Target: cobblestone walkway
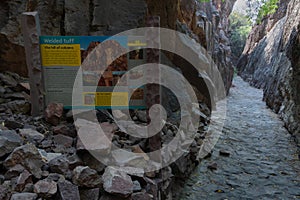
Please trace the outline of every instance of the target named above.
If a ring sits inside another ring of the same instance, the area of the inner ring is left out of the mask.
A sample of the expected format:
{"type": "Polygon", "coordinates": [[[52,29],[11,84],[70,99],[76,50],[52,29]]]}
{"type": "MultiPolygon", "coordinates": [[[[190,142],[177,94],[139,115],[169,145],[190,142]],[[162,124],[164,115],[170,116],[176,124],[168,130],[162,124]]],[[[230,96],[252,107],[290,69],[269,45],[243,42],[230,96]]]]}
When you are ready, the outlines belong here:
{"type": "Polygon", "coordinates": [[[297,147],[291,136],[284,127],[283,122],[279,120],[278,116],[268,109],[262,99],[262,91],[251,87],[239,77],[236,77],[234,81],[235,87],[232,88],[229,96],[227,105],[228,111],[223,133],[213,151],[212,156],[203,160],[196,170],[185,183],[183,191],[179,199],[184,200],[219,199],[300,199],[300,163],[297,151],[297,147]]]}

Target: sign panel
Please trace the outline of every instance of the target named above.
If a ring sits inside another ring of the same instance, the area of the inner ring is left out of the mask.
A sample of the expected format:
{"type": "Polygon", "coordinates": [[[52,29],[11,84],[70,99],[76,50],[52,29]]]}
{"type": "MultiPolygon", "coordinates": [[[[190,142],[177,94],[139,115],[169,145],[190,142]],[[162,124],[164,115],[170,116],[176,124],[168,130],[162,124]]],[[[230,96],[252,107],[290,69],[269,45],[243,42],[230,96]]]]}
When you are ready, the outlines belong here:
{"type": "Polygon", "coordinates": [[[41,56],[43,71],[45,90],[45,98],[46,104],[53,102],[63,103],[65,108],[72,108],[72,93],[78,70],[81,70],[82,77],[82,98],[75,101],[80,102],[76,104],[78,108],[93,107],[100,108],[109,108],[113,107],[124,108],[145,108],[145,91],[143,86],[128,85],[126,79],[121,79],[125,73],[129,73],[125,78],[133,80],[143,78],[145,72],[133,71],[129,71],[136,66],[146,63],[147,58],[145,49],[143,49],[146,44],[144,38],[135,36],[121,37],[115,37],[111,39],[107,36],[40,36],[40,42],[41,56]],[[93,54],[97,56],[92,63],[90,58],[87,63],[83,64],[84,62],[97,46],[102,43],[107,46],[104,50],[100,50],[93,54]],[[114,60],[111,58],[114,50],[112,47],[117,47],[127,53],[114,60]],[[105,70],[101,71],[100,63],[107,63],[105,70]],[[117,83],[118,85],[118,92],[113,91],[117,83]],[[130,97],[128,91],[133,92],[130,97]]]}

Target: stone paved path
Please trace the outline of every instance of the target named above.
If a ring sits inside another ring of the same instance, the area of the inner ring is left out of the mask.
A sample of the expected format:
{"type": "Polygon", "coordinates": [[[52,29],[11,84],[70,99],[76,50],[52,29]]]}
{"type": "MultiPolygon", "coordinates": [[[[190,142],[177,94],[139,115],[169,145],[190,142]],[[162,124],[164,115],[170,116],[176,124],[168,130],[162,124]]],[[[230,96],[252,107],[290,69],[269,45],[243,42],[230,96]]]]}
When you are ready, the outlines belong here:
{"type": "Polygon", "coordinates": [[[229,96],[227,105],[228,111],[223,133],[214,149],[211,157],[203,160],[199,166],[186,182],[182,193],[179,199],[184,200],[219,199],[300,199],[300,163],[297,151],[297,147],[291,136],[283,126],[283,122],[270,110],[266,106],[262,99],[262,91],[251,87],[239,77],[235,77],[234,84],[236,87],[232,88],[229,96]],[[217,170],[211,170],[206,168],[213,163],[217,163],[217,170]],[[219,154],[220,150],[230,152],[229,158],[219,154]]]}

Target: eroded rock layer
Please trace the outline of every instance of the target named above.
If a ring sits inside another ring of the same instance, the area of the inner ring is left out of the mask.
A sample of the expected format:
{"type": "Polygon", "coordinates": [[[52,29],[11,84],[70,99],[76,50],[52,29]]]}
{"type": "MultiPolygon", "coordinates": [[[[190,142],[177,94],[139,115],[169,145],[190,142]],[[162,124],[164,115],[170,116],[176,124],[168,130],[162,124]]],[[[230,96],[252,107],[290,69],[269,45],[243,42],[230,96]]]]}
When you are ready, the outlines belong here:
{"type": "Polygon", "coordinates": [[[299,30],[300,26],[300,2],[297,0],[291,0],[289,1],[280,1],[279,8],[276,13],[264,19],[261,25],[254,27],[248,39],[247,45],[244,50],[244,54],[240,59],[238,66],[241,76],[255,86],[264,89],[264,99],[269,107],[280,114],[290,132],[294,133],[299,143],[300,139],[300,130],[299,126],[300,118],[300,98],[299,94],[300,86],[300,67],[299,60],[300,50],[300,34],[299,30]],[[260,36],[255,36],[255,34],[260,34],[260,36]],[[256,32],[259,28],[260,31],[256,32]]]}
{"type": "Polygon", "coordinates": [[[131,29],[145,26],[145,19],[147,15],[159,15],[161,20],[161,27],[168,28],[187,33],[204,47],[213,58],[215,62],[218,66],[224,81],[225,86],[227,93],[231,85],[233,70],[230,58],[230,52],[229,41],[227,37],[228,25],[228,17],[231,12],[235,0],[226,1],[216,0],[209,2],[200,3],[194,0],[174,0],[158,1],[138,0],[134,1],[126,0],[121,1],[115,0],[82,0],[78,1],[72,0],[56,0],[44,1],[34,0],[20,1],[14,0],[12,1],[1,1],[0,6],[0,41],[4,46],[0,51],[0,67],[1,71],[10,71],[15,72],[23,76],[27,76],[27,73],[23,40],[20,27],[21,13],[27,11],[38,11],[40,19],[42,35],[113,35],[120,32],[131,29]]]}

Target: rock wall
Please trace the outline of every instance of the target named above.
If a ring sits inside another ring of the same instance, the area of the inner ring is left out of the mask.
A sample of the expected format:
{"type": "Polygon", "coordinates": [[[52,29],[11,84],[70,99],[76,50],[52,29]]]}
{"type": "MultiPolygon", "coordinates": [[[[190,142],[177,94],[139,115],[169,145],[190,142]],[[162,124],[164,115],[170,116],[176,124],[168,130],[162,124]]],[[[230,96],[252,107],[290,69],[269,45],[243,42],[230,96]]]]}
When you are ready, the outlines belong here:
{"type": "Polygon", "coordinates": [[[251,35],[249,36],[247,46],[245,47],[244,54],[240,59],[238,66],[241,76],[255,86],[264,89],[264,99],[269,107],[280,114],[290,132],[294,133],[299,143],[300,141],[300,130],[299,126],[300,118],[300,98],[299,94],[300,84],[299,48],[299,31],[300,25],[299,21],[300,7],[300,2],[297,0],[291,0],[289,1],[281,1],[279,11],[273,15],[264,19],[263,24],[268,24],[267,26],[263,25],[254,27],[251,35]],[[261,36],[255,36],[254,33],[257,29],[261,30],[259,34],[261,36]],[[284,12],[283,8],[286,8],[284,12]]]}
{"type": "Polygon", "coordinates": [[[138,27],[143,25],[144,20],[147,10],[145,0],[139,0],[134,1],[126,0],[122,1],[112,0],[82,0],[78,1],[72,0],[51,0],[47,1],[33,0],[20,1],[16,0],[10,1],[6,0],[0,2],[0,41],[4,46],[0,51],[0,71],[6,70],[18,73],[23,76],[27,76],[27,73],[23,40],[20,27],[21,13],[28,11],[38,11],[40,14],[40,19],[42,35],[112,35],[122,31],[138,27]]]}
{"type": "Polygon", "coordinates": [[[41,27],[42,35],[112,35],[127,30],[138,27],[143,27],[146,15],[159,15],[161,18],[161,26],[164,27],[191,33],[191,36],[201,43],[213,57],[220,70],[223,77],[226,88],[228,93],[231,83],[233,70],[230,58],[230,54],[229,41],[226,35],[228,28],[228,22],[227,18],[231,11],[235,0],[226,1],[216,0],[214,2],[200,3],[194,0],[177,0],[155,1],[138,0],[134,1],[126,0],[121,1],[115,0],[83,0],[79,1],[71,0],[53,0],[45,1],[33,0],[19,1],[15,0],[9,1],[5,0],[0,2],[0,41],[4,46],[0,51],[0,71],[10,71],[15,72],[23,76],[27,76],[27,72],[23,44],[23,40],[20,27],[20,22],[21,12],[38,10],[40,14],[41,27]]]}
{"type": "Polygon", "coordinates": [[[214,3],[215,4],[220,16],[220,22],[216,24],[216,28],[215,47],[213,55],[213,58],[218,66],[221,74],[222,74],[224,82],[225,88],[227,89],[227,93],[228,93],[231,86],[234,70],[233,71],[233,66],[231,58],[231,53],[229,37],[228,39],[227,34],[229,30],[229,16],[231,13],[236,0],[225,0],[227,1],[219,0],[215,0],[214,3]]]}
{"type": "Polygon", "coordinates": [[[253,50],[258,42],[271,30],[278,21],[286,15],[287,6],[289,1],[290,0],[280,0],[278,6],[277,12],[267,17],[265,17],[259,25],[255,25],[251,31],[247,40],[246,45],[243,52],[244,55],[250,54],[253,50]]]}
{"type": "MultiPolygon", "coordinates": [[[[228,19],[236,0],[224,1],[220,0],[208,1],[200,3],[202,1],[186,0],[180,0],[174,1],[170,0],[161,2],[156,0],[152,1],[148,0],[147,2],[149,15],[157,15],[161,16],[161,27],[170,28],[187,34],[202,45],[213,59],[219,70],[222,76],[227,94],[229,91],[233,76],[233,68],[230,55],[231,54],[230,43],[227,34],[229,26],[228,19]]],[[[176,56],[172,57],[168,56],[172,60],[175,65],[180,62],[176,56]]]]}
{"type": "MultiPolygon", "coordinates": [[[[228,18],[235,0],[226,1],[216,0],[212,2],[200,3],[194,0],[167,0],[163,1],[153,0],[82,0],[78,1],[72,0],[50,0],[46,1],[34,0],[21,1],[17,0],[5,1],[0,2],[0,42],[5,45],[0,51],[0,71],[12,71],[25,76],[27,75],[23,42],[20,26],[20,14],[25,11],[32,11],[37,10],[40,14],[42,35],[112,35],[130,29],[144,26],[146,15],[159,15],[161,19],[161,26],[186,33],[205,48],[204,57],[212,57],[221,72],[226,91],[230,88],[233,75],[233,69],[230,59],[230,52],[229,41],[226,35],[228,28],[228,18]]],[[[35,190],[22,188],[28,183],[23,184],[21,189],[10,186],[17,177],[26,175],[18,173],[12,177],[4,177],[5,186],[0,188],[8,190],[8,197],[12,192],[16,199],[20,194],[14,192],[28,192],[35,197],[53,197],[58,195],[61,199],[71,190],[70,194],[75,196],[93,193],[104,195],[101,199],[112,199],[104,196],[114,192],[110,186],[104,187],[106,192],[99,192],[99,186],[92,182],[83,181],[81,176],[89,175],[91,179],[99,180],[99,174],[106,173],[122,177],[131,184],[131,178],[126,175],[120,175],[112,169],[107,169],[101,164],[89,161],[89,157],[84,150],[80,146],[77,135],[72,122],[68,123],[64,120],[57,124],[55,118],[55,125],[51,120],[46,122],[40,118],[36,120],[24,115],[28,112],[28,102],[22,97],[22,106],[27,109],[22,115],[17,115],[8,105],[9,99],[4,98],[6,93],[14,93],[14,89],[7,91],[3,91],[3,104],[0,108],[6,112],[1,117],[0,122],[6,125],[0,129],[5,130],[9,129],[15,133],[21,134],[20,128],[34,128],[26,135],[32,135],[33,131],[39,138],[43,135],[49,137],[33,142],[25,140],[34,146],[22,146],[13,153],[14,148],[5,154],[2,160],[24,151],[39,148],[40,154],[36,153],[36,160],[41,161],[41,155],[50,156],[54,152],[61,156],[51,163],[44,164],[43,175],[44,180],[40,180],[41,165],[37,166],[40,174],[32,174],[35,170],[29,170],[30,176],[34,175],[36,178],[28,182],[35,190]],[[42,194],[40,185],[46,185],[46,187],[55,190],[42,194]],[[19,124],[12,123],[20,120],[19,124]],[[42,134],[35,133],[35,129],[42,134]],[[65,179],[68,181],[62,181],[58,179],[65,179]],[[85,154],[81,156],[82,150],[85,154]]],[[[155,199],[159,190],[163,199],[170,199],[172,184],[174,177],[178,178],[187,176],[194,168],[198,162],[196,157],[206,133],[204,129],[208,124],[210,111],[207,106],[209,102],[204,101],[207,105],[201,104],[203,115],[200,130],[204,130],[194,140],[189,152],[184,155],[171,166],[162,171],[164,179],[159,178],[157,173],[152,173],[132,178],[141,184],[142,189],[146,191],[141,193],[141,188],[123,196],[135,196],[133,199],[151,198],[155,199]]],[[[167,60],[171,61],[174,67],[180,67],[189,76],[185,77],[190,81],[197,76],[193,84],[200,87],[199,96],[207,96],[201,91],[202,81],[198,79],[198,73],[190,70],[192,66],[175,56],[166,54],[167,60]]],[[[174,135],[175,127],[171,125],[163,130],[164,135],[162,139],[166,144],[174,135]]],[[[14,167],[15,158],[9,158],[7,164],[0,163],[0,167],[5,174],[14,167]]],[[[124,138],[124,133],[115,138],[115,142],[124,146],[123,142],[132,144],[132,138],[124,138]]],[[[178,42],[187,46],[196,44],[189,43],[184,39],[178,42]]],[[[55,115],[57,110],[49,108],[49,113],[55,115]]],[[[12,75],[4,73],[2,79],[12,75]]],[[[64,114],[63,118],[72,121],[68,116],[64,114]]],[[[177,115],[172,104],[173,116],[177,115]]],[[[147,144],[139,141],[140,147],[147,144]]],[[[199,56],[200,52],[194,51],[195,55],[199,56]]],[[[19,145],[26,144],[21,140],[19,145]]],[[[99,117],[100,121],[107,118],[99,117]]],[[[61,104],[56,106],[61,108],[61,104]]],[[[61,113],[63,109],[58,109],[61,113]]],[[[27,158],[22,158],[25,162],[27,158]]]]}

